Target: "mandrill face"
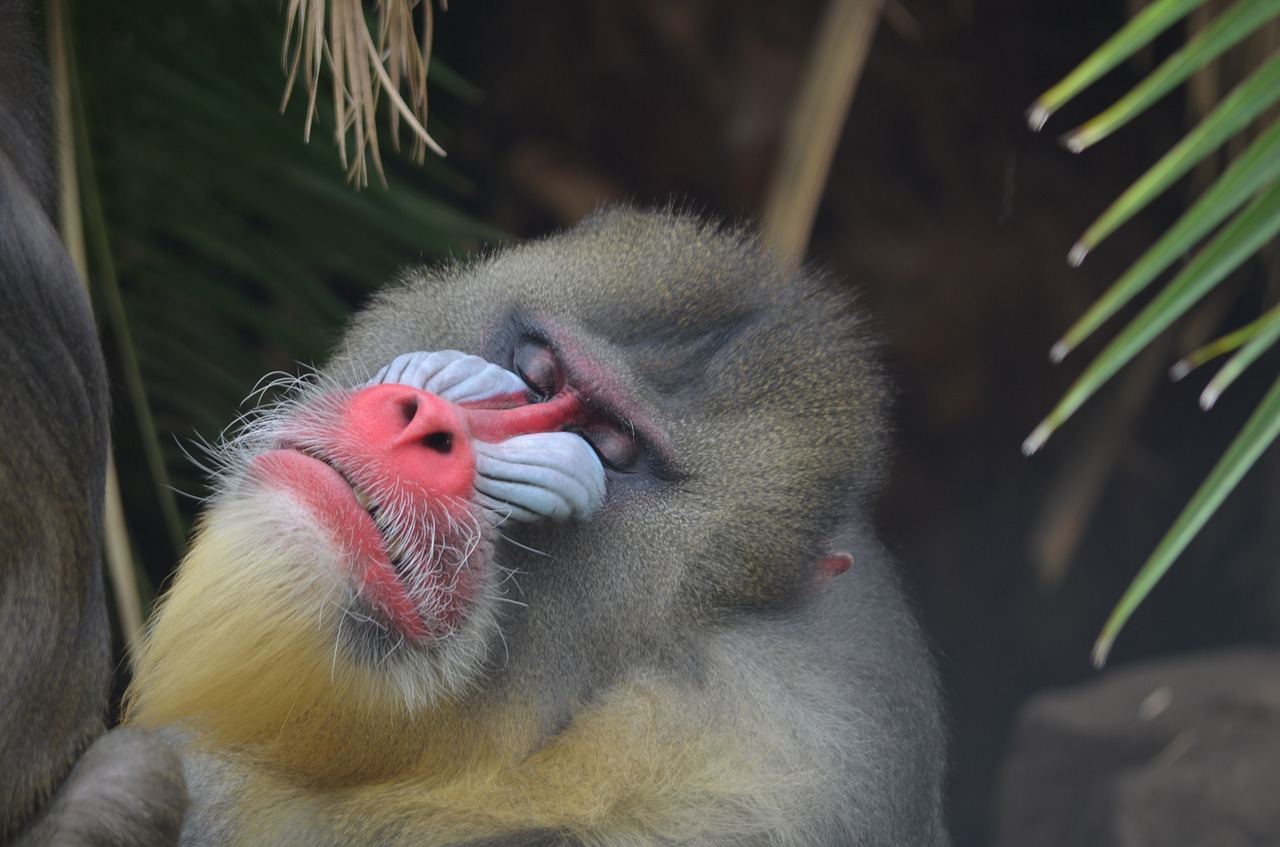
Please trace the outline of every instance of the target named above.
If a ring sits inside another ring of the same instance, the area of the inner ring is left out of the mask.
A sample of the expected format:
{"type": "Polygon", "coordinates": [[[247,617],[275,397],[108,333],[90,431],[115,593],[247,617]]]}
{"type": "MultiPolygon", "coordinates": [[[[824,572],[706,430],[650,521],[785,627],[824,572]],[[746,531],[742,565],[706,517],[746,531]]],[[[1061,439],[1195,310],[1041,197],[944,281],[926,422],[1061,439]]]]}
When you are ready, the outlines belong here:
{"type": "MultiPolygon", "coordinates": [[[[601,506],[605,496],[605,469],[589,443],[570,430],[591,425],[598,416],[571,394],[536,404],[533,390],[517,375],[475,356],[453,351],[401,354],[359,389],[307,390],[264,416],[223,451],[230,479],[220,496],[231,501],[260,502],[264,513],[288,514],[306,527],[309,541],[289,556],[328,573],[318,579],[331,585],[326,602],[338,624],[335,649],[357,662],[447,663],[452,642],[487,641],[497,623],[492,604],[501,602],[499,583],[510,576],[493,557],[494,541],[505,523],[586,518],[601,506]]],[[[462,655],[456,675],[473,672],[462,655]]]]}

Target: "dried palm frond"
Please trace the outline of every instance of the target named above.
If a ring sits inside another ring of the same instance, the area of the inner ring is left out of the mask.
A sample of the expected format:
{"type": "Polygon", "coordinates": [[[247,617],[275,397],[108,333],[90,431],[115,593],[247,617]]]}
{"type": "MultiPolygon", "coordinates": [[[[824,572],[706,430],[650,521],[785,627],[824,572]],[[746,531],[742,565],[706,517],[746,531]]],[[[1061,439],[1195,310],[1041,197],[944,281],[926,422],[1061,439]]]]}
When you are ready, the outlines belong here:
{"type": "Polygon", "coordinates": [[[327,64],[332,76],[335,120],[335,141],[349,178],[361,186],[367,185],[369,160],[385,183],[378,141],[376,115],[379,98],[384,91],[391,105],[390,124],[393,145],[399,150],[400,121],[405,123],[414,137],[412,156],[421,163],[428,147],[442,157],[446,153],[427,132],[427,76],[431,52],[433,16],[430,0],[379,0],[375,3],[377,39],[371,34],[361,0],[289,0],[283,58],[288,73],[282,110],[302,69],[309,98],[305,135],[308,140],[316,118],[316,107],[322,68],[327,64]],[[415,27],[415,9],[422,8],[422,27],[415,27]],[[354,137],[354,151],[348,151],[348,133],[354,137]]]}

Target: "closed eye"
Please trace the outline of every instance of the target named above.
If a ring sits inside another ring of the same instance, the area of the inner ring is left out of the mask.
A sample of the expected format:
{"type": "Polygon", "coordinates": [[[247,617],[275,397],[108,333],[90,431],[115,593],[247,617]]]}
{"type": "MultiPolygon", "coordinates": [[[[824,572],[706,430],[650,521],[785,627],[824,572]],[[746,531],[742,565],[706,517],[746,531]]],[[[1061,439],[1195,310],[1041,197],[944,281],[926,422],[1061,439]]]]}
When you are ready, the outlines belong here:
{"type": "MultiPolygon", "coordinates": [[[[634,427],[624,421],[614,419],[587,406],[582,410],[586,413],[566,429],[583,437],[588,442],[607,468],[620,472],[633,472],[639,469],[640,462],[646,451],[642,440],[637,435],[634,427]]],[[[571,389],[566,383],[566,376],[554,350],[545,342],[535,339],[526,339],[516,349],[513,356],[512,368],[529,387],[531,402],[546,402],[571,389]]]]}
{"type": "Polygon", "coordinates": [[[536,402],[541,402],[551,399],[563,388],[564,380],[563,373],[553,352],[544,344],[529,341],[524,343],[516,350],[513,361],[513,368],[530,389],[536,402]]]}
{"type": "Polygon", "coordinates": [[[642,452],[641,444],[631,430],[615,423],[601,423],[581,428],[578,432],[592,447],[605,465],[615,470],[626,472],[634,469],[642,452]]]}

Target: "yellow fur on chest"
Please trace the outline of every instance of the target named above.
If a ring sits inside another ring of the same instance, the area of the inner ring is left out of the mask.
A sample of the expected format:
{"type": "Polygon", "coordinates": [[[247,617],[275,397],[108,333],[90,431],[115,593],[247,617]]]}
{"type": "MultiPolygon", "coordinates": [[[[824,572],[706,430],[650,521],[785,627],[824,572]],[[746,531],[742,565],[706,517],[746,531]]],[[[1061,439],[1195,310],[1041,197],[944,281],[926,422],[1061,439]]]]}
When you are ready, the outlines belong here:
{"type": "Polygon", "coordinates": [[[431,772],[356,788],[315,793],[262,776],[251,779],[244,794],[249,806],[242,844],[271,843],[299,817],[319,816],[315,823],[323,830],[342,834],[343,843],[360,844],[375,821],[376,843],[444,844],[513,832],[541,829],[568,833],[588,844],[645,843],[651,839],[687,837],[701,829],[721,835],[740,829],[745,835],[793,817],[794,778],[739,732],[712,726],[662,684],[627,686],[575,718],[573,724],[546,745],[521,759],[490,758],[446,781],[431,772]]]}
{"type": "Polygon", "coordinates": [[[341,660],[335,652],[334,619],[308,598],[342,589],[331,569],[293,562],[288,552],[306,539],[262,532],[248,543],[214,525],[203,531],[141,652],[129,709],[130,720],[152,727],[171,726],[188,735],[194,756],[209,755],[228,762],[235,777],[227,788],[235,807],[234,838],[239,843],[445,844],[527,830],[562,831],[589,845],[657,843],[663,839],[700,843],[699,831],[731,844],[733,835],[779,830],[803,817],[803,799],[820,790],[821,768],[814,766],[814,750],[802,755],[759,709],[705,699],[701,692],[665,679],[640,679],[611,690],[573,715],[567,727],[550,739],[539,736],[539,719],[527,705],[473,707],[463,699],[444,706],[409,708],[399,687],[388,685],[381,669],[341,660]]]}

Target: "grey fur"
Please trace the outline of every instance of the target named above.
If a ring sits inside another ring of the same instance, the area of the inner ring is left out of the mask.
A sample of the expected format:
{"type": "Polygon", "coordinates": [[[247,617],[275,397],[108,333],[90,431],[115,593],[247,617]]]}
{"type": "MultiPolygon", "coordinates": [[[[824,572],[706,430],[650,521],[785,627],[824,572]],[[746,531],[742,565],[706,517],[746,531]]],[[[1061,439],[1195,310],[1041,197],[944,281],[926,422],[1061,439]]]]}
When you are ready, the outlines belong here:
{"type": "Polygon", "coordinates": [[[108,443],[105,371],[87,298],[50,220],[52,180],[45,156],[46,84],[24,2],[0,1],[0,640],[0,841],[36,845],[157,845],[175,842],[184,794],[175,754],[144,733],[102,736],[110,673],[109,634],[99,559],[102,499],[108,443]]]}

